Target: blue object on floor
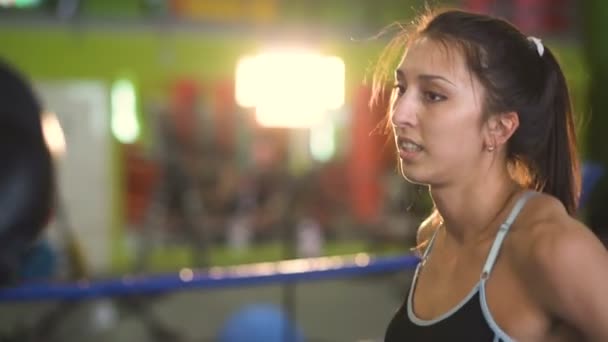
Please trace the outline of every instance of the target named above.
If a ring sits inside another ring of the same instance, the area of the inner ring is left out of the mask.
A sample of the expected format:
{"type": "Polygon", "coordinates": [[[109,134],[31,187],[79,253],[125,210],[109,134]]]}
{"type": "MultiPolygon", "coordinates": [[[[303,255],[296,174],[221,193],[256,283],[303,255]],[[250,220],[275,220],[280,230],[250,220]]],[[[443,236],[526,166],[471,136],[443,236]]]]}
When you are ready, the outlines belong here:
{"type": "Polygon", "coordinates": [[[597,163],[588,161],[583,163],[582,168],[582,178],[581,193],[579,201],[579,206],[580,208],[584,207],[589,197],[597,183],[601,179],[605,172],[603,165],[597,163]]]}
{"type": "Polygon", "coordinates": [[[47,240],[41,239],[26,253],[22,261],[20,272],[21,281],[38,281],[51,279],[57,273],[57,256],[55,251],[47,240]]]}
{"type": "Polygon", "coordinates": [[[252,304],[242,308],[229,318],[220,331],[218,341],[223,342],[303,342],[304,338],[302,334],[299,330],[288,318],[281,308],[272,304],[252,304]]]}

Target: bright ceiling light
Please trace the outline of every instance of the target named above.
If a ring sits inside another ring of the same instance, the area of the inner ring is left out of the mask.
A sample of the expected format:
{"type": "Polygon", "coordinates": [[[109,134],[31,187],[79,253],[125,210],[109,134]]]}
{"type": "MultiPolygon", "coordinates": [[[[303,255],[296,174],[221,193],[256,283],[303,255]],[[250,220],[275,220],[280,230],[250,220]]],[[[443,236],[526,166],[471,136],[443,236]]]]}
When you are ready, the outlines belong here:
{"type": "Polygon", "coordinates": [[[339,109],[344,103],[344,92],[345,68],[343,60],[337,57],[325,56],[307,50],[276,50],[255,56],[248,56],[241,59],[236,67],[236,99],[238,104],[244,107],[254,107],[256,111],[256,119],[261,125],[271,127],[308,128],[322,123],[330,110],[339,109]]]}

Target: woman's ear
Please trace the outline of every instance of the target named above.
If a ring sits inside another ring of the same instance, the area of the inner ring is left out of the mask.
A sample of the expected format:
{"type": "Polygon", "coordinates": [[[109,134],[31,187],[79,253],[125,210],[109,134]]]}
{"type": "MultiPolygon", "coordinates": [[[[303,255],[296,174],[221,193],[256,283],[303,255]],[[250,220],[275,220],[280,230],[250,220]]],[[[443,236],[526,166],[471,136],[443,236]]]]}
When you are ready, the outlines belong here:
{"type": "Polygon", "coordinates": [[[519,118],[517,112],[508,112],[494,115],[489,118],[486,124],[487,132],[487,138],[486,145],[488,149],[490,148],[494,149],[506,143],[519,126],[519,118]]]}

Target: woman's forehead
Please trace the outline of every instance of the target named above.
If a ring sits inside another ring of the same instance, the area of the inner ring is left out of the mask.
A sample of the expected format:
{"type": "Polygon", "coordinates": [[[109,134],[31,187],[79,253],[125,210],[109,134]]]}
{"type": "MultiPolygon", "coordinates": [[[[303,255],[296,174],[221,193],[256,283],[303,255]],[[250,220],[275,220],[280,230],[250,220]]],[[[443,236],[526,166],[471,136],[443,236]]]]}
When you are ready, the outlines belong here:
{"type": "Polygon", "coordinates": [[[408,77],[415,77],[420,74],[431,74],[443,77],[455,83],[470,82],[471,75],[466,64],[462,51],[453,44],[443,42],[431,39],[427,37],[421,37],[412,42],[405,52],[398,69],[402,71],[408,77]]]}

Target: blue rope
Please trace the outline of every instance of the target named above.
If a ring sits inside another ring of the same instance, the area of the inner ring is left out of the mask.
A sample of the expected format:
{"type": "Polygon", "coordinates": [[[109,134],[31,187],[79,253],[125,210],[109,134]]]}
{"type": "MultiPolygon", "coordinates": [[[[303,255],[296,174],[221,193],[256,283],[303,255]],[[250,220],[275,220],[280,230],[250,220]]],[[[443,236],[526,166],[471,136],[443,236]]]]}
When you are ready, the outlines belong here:
{"type": "Polygon", "coordinates": [[[156,294],[188,289],[207,289],[244,286],[255,286],[291,282],[298,282],[356,276],[377,273],[385,273],[410,269],[416,266],[419,261],[417,257],[409,255],[372,258],[365,254],[354,256],[332,257],[292,260],[227,267],[214,267],[203,270],[184,269],[174,274],[146,276],[126,276],[119,279],[104,280],[90,282],[86,281],[64,284],[51,283],[27,284],[17,287],[0,289],[0,302],[14,302],[52,300],[75,300],[132,295],[156,294]]]}

